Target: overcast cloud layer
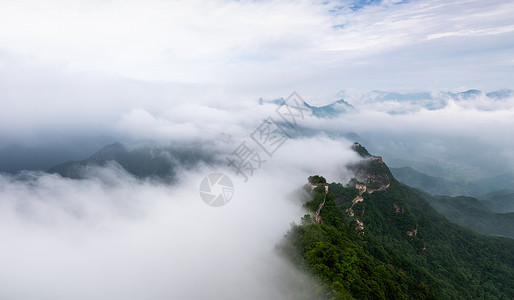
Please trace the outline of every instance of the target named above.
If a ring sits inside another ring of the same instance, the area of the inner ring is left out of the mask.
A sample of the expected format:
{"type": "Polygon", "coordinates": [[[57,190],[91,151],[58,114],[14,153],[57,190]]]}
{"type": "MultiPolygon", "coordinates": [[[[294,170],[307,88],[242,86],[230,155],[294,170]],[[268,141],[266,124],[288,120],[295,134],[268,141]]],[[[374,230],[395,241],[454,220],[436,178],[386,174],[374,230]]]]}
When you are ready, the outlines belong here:
{"type": "Polygon", "coordinates": [[[436,88],[453,89],[461,87],[494,88],[510,87],[513,64],[514,4],[509,1],[441,1],[369,1],[370,5],[355,9],[353,1],[162,1],[48,1],[3,1],[0,17],[1,65],[5,68],[15,58],[27,64],[57,66],[73,71],[92,71],[140,79],[196,83],[212,83],[253,92],[284,93],[301,88],[307,97],[324,91],[345,88],[376,89],[436,88]]]}

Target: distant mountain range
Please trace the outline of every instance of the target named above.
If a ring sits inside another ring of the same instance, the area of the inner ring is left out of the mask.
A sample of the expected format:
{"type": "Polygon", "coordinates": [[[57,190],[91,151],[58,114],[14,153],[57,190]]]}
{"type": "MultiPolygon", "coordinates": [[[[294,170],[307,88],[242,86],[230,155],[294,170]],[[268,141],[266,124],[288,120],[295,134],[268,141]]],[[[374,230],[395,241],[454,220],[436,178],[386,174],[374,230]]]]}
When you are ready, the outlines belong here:
{"type": "Polygon", "coordinates": [[[421,194],[437,211],[456,223],[483,234],[501,235],[514,238],[514,189],[512,184],[514,180],[514,174],[507,174],[479,180],[458,182],[438,177],[430,176],[408,167],[390,169],[395,178],[406,185],[419,189],[421,194]]]}
{"type": "MultiPolygon", "coordinates": [[[[399,168],[390,168],[395,177],[401,182],[411,186],[435,195],[446,195],[453,196],[462,195],[488,199],[492,196],[485,196],[497,191],[514,191],[514,174],[507,174],[470,181],[459,181],[428,175],[418,171],[410,167],[403,167],[399,168]]],[[[505,192],[505,196],[510,194],[505,192]]]]}
{"type": "MultiPolygon", "coordinates": [[[[455,197],[443,196],[435,196],[424,194],[422,195],[434,209],[452,221],[458,224],[480,233],[488,235],[499,235],[509,237],[514,239],[514,212],[493,212],[488,208],[486,204],[473,197],[459,196],[455,197]]],[[[510,202],[511,208],[514,202],[510,202]]]]}
{"type": "Polygon", "coordinates": [[[112,137],[99,136],[101,137],[84,137],[64,138],[58,141],[48,141],[42,144],[31,146],[16,144],[11,144],[0,148],[0,172],[15,173],[22,170],[45,170],[64,161],[81,159],[90,155],[108,143],[112,141],[112,137]]]}
{"type": "Polygon", "coordinates": [[[410,93],[401,93],[375,90],[361,96],[360,99],[364,100],[364,102],[374,102],[395,101],[399,102],[410,101],[418,101],[431,100],[433,99],[432,95],[428,92],[410,93]]]}
{"type": "Polygon", "coordinates": [[[381,109],[393,113],[404,113],[422,108],[430,110],[437,110],[446,107],[450,101],[463,104],[470,102],[470,105],[475,105],[477,109],[489,110],[494,109],[496,105],[501,102],[503,107],[506,105],[510,107],[514,106],[514,101],[508,101],[514,98],[514,91],[509,89],[502,89],[497,91],[485,92],[474,89],[461,92],[448,92],[444,91],[436,93],[425,92],[413,93],[402,93],[382,91],[376,90],[357,97],[346,97],[348,101],[356,105],[358,103],[363,106],[374,105],[378,103],[384,105],[387,103],[401,103],[402,107],[390,106],[383,106],[376,109],[381,109]]]}
{"type": "Polygon", "coordinates": [[[514,97],[514,91],[509,89],[502,89],[497,91],[486,93],[486,95],[487,97],[492,98],[501,99],[514,97]]]}
{"type": "MultiPolygon", "coordinates": [[[[328,105],[322,106],[313,106],[309,104],[304,101],[302,104],[303,107],[308,109],[312,111],[312,115],[319,118],[333,118],[345,113],[354,109],[354,107],[343,99],[334,102],[328,105]]],[[[272,104],[280,106],[287,105],[292,105],[286,102],[283,98],[266,101],[261,98],[257,101],[261,105],[268,104],[272,104]]]]}
{"type": "Polygon", "coordinates": [[[492,211],[501,213],[514,212],[514,187],[512,186],[508,189],[504,189],[491,192],[484,195],[480,196],[480,200],[492,211]]]}
{"type": "MultiPolygon", "coordinates": [[[[303,101],[303,107],[311,109],[315,117],[322,118],[333,118],[345,113],[358,109],[362,107],[372,106],[376,109],[383,110],[393,113],[402,113],[422,108],[433,110],[444,109],[450,100],[458,102],[469,101],[476,99],[481,99],[490,100],[491,103],[495,102],[508,100],[514,98],[514,90],[509,89],[505,89],[489,92],[485,92],[474,89],[461,92],[452,92],[444,91],[436,93],[427,92],[407,93],[400,93],[396,92],[375,90],[358,96],[347,94],[343,91],[337,94],[341,99],[324,106],[313,106],[303,101]],[[383,106],[388,103],[401,103],[403,107],[390,106],[383,106]],[[381,103],[380,107],[374,106],[381,103]]],[[[261,98],[258,103],[262,105],[266,104],[283,105],[287,105],[285,100],[282,98],[271,100],[265,100],[261,98]]],[[[514,107],[514,101],[510,104],[514,107]]],[[[478,109],[484,109],[481,105],[478,109]]]]}
{"type": "Polygon", "coordinates": [[[201,162],[212,162],[214,159],[212,153],[210,155],[198,149],[194,151],[188,148],[142,147],[129,151],[120,141],[106,146],[86,159],[77,161],[71,161],[49,168],[46,172],[53,173],[57,173],[64,177],[74,178],[78,179],[83,178],[87,175],[87,170],[91,167],[104,167],[111,163],[117,164],[129,173],[137,177],[142,178],[153,177],[169,182],[176,180],[177,172],[178,167],[187,169],[201,162]]]}
{"type": "Polygon", "coordinates": [[[377,90],[364,94],[356,99],[365,100],[360,102],[383,102],[387,101],[404,102],[410,101],[419,102],[433,100],[437,98],[459,100],[468,100],[479,96],[483,96],[491,99],[498,100],[514,97],[514,90],[509,89],[505,89],[489,92],[484,92],[480,90],[472,89],[461,92],[448,92],[442,91],[438,93],[423,92],[413,93],[401,93],[377,90]]]}

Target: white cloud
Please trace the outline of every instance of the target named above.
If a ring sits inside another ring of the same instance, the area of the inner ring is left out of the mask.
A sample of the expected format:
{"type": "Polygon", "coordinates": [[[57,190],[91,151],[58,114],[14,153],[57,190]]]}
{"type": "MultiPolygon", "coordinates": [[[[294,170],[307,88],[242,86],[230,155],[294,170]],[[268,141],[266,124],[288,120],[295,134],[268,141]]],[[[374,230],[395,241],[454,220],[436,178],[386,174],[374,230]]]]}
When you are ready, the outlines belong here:
{"type": "Polygon", "coordinates": [[[458,66],[441,82],[449,82],[451,88],[470,82],[502,88],[509,83],[501,66],[512,60],[512,20],[513,4],[505,1],[413,1],[399,4],[389,1],[352,11],[347,6],[334,14],[329,11],[342,4],[313,1],[123,1],[77,1],[71,2],[55,0],[31,2],[8,1],[3,3],[0,21],[0,38],[4,50],[33,57],[37,60],[65,66],[74,70],[92,70],[147,80],[160,80],[184,82],[211,82],[224,87],[243,88],[251,92],[259,91],[261,95],[273,90],[276,94],[298,89],[309,97],[327,89],[335,90],[352,87],[370,89],[414,86],[418,88],[439,83],[433,78],[440,75],[434,69],[445,69],[450,61],[458,66]],[[451,37],[460,39],[449,42],[441,37],[451,37]],[[484,69],[495,78],[483,75],[484,69]],[[467,72],[461,68],[478,71],[467,72]]]}
{"type": "Polygon", "coordinates": [[[446,37],[461,36],[477,36],[496,35],[500,34],[507,33],[514,31],[514,25],[510,25],[508,26],[504,26],[491,28],[472,30],[464,30],[452,32],[447,32],[434,34],[430,34],[427,38],[428,40],[442,38],[446,37]]]}
{"type": "Polygon", "coordinates": [[[290,142],[246,183],[227,168],[203,168],[181,173],[180,182],[173,186],[146,181],[139,181],[113,166],[103,169],[89,168],[90,177],[83,180],[73,180],[50,174],[24,173],[22,180],[0,174],[0,232],[4,241],[0,251],[0,289],[3,298],[28,299],[148,299],[295,299],[295,290],[289,285],[295,276],[302,276],[277,255],[276,248],[293,221],[297,223],[304,212],[297,194],[299,188],[306,183],[307,176],[325,171],[334,175],[329,180],[337,181],[348,177],[342,165],[358,159],[347,142],[337,142],[324,139],[312,139],[290,142]],[[213,171],[224,172],[232,178],[235,188],[234,198],[222,208],[213,208],[203,204],[198,192],[200,182],[203,176],[213,171]],[[333,150],[313,159],[312,153],[322,151],[327,142],[333,150]]]}

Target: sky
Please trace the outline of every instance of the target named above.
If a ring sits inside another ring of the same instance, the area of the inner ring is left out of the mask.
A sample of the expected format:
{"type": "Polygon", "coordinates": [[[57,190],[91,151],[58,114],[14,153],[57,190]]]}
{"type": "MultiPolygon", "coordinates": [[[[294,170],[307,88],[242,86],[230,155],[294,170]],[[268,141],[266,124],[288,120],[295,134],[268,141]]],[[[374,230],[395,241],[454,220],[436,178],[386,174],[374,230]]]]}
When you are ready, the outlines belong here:
{"type": "MultiPolygon", "coordinates": [[[[120,135],[119,128],[145,133],[138,126],[126,127],[129,120],[155,118],[157,123],[190,115],[192,124],[219,108],[230,110],[232,119],[245,120],[236,113],[261,98],[274,99],[287,96],[295,90],[311,104],[326,104],[335,100],[341,91],[362,93],[373,90],[402,91],[462,91],[473,88],[489,91],[513,87],[514,63],[514,3],[507,1],[220,1],[167,1],[161,0],[139,1],[13,1],[5,0],[0,5],[0,96],[2,107],[0,114],[0,146],[15,142],[26,144],[41,138],[43,132],[61,134],[68,131],[120,135]],[[179,114],[184,108],[191,114],[179,114]]],[[[194,125],[187,124],[169,134],[187,133],[194,125]]]]}
{"type": "Polygon", "coordinates": [[[331,95],[342,89],[354,88],[364,90],[382,89],[393,90],[459,89],[464,88],[499,89],[512,87],[514,34],[514,3],[507,1],[434,0],[430,1],[233,1],[167,1],[161,0],[133,1],[11,1],[2,1],[0,13],[0,67],[14,72],[24,67],[42,69],[46,72],[60,72],[68,75],[83,72],[151,81],[209,84],[227,90],[262,96],[283,94],[295,90],[308,97],[322,94],[331,95]]]}

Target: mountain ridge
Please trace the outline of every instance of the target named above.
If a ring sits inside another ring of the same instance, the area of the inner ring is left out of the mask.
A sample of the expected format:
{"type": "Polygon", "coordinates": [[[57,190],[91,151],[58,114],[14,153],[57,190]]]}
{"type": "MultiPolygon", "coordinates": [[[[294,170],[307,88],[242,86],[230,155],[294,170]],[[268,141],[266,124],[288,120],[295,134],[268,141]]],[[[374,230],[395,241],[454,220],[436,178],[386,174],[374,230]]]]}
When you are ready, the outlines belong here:
{"type": "MultiPolygon", "coordinates": [[[[500,237],[487,237],[473,232],[451,222],[435,211],[423,197],[413,189],[398,182],[384,163],[381,176],[390,175],[390,185],[385,189],[372,192],[362,192],[362,186],[337,183],[328,184],[328,194],[322,186],[312,189],[306,186],[305,209],[320,216],[316,222],[307,213],[298,225],[293,225],[286,235],[281,249],[284,254],[295,266],[312,274],[317,280],[309,290],[315,290],[317,298],[340,299],[405,299],[409,298],[422,299],[513,299],[514,289],[511,284],[514,279],[514,240],[500,237]],[[363,200],[353,201],[359,193],[363,200]]],[[[363,160],[363,167],[369,166],[368,174],[373,175],[374,165],[366,163],[377,160],[372,156],[363,160]]],[[[309,294],[305,299],[313,298],[309,294]]]]}
{"type": "Polygon", "coordinates": [[[107,145],[87,158],[82,160],[74,161],[69,161],[49,168],[46,172],[59,174],[62,176],[77,179],[86,178],[88,167],[104,167],[111,163],[116,163],[122,168],[130,174],[139,178],[154,178],[168,182],[174,182],[177,178],[176,168],[181,167],[190,168],[200,162],[210,163],[214,160],[209,154],[197,149],[193,150],[187,148],[159,147],[140,147],[130,151],[120,142],[116,142],[107,145]]]}
{"type": "MultiPolygon", "coordinates": [[[[311,111],[313,116],[320,118],[333,118],[345,113],[354,109],[352,105],[343,99],[340,99],[329,104],[322,106],[315,106],[311,105],[304,101],[300,104],[305,108],[311,111]]],[[[270,104],[281,106],[290,105],[282,98],[266,101],[261,98],[257,101],[259,105],[270,104]]]]}
{"type": "MultiPolygon", "coordinates": [[[[419,92],[408,92],[404,93],[392,91],[375,90],[358,95],[348,94],[343,90],[337,93],[338,100],[322,106],[313,106],[304,101],[300,104],[305,108],[310,109],[315,117],[322,118],[334,118],[343,114],[354,111],[362,107],[367,107],[375,105],[380,105],[380,109],[384,109],[388,112],[394,114],[399,114],[418,110],[422,108],[430,110],[437,110],[445,108],[451,101],[465,105],[470,105],[467,103],[475,103],[476,108],[483,110],[491,110],[490,103],[497,102],[507,103],[503,105],[514,105],[512,101],[508,102],[504,101],[514,98],[514,90],[505,88],[499,90],[486,92],[476,89],[471,89],[459,92],[444,91],[434,92],[423,91],[419,92]],[[395,106],[391,106],[392,103],[399,103],[406,107],[400,108],[395,106]],[[482,101],[482,98],[490,101],[482,101]]],[[[261,98],[257,101],[259,105],[270,104],[279,106],[288,105],[283,98],[268,100],[261,98]]]]}

